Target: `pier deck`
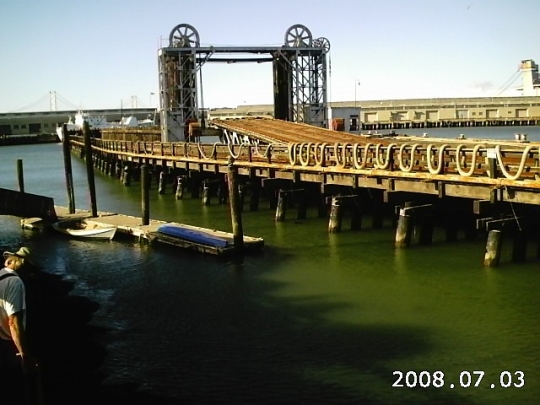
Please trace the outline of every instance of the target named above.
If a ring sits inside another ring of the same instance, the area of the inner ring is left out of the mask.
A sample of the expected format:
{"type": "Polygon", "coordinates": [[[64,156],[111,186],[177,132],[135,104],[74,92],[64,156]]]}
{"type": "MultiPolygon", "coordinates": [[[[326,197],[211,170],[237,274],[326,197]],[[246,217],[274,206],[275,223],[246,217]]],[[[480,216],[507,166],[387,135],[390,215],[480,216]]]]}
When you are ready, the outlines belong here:
{"type": "MultiPolygon", "coordinates": [[[[206,144],[185,142],[154,142],[93,139],[92,148],[97,164],[114,164],[121,167],[147,164],[171,171],[197,172],[203,175],[225,174],[232,158],[239,174],[248,178],[275,179],[359,188],[379,189],[387,193],[406,192],[476,199],[483,199],[540,205],[540,168],[539,143],[477,139],[450,139],[397,136],[379,137],[354,135],[301,124],[270,119],[240,119],[236,120],[215,120],[211,123],[222,130],[227,143],[206,144]]],[[[84,145],[82,137],[73,137],[72,146],[83,149],[84,145]]]]}

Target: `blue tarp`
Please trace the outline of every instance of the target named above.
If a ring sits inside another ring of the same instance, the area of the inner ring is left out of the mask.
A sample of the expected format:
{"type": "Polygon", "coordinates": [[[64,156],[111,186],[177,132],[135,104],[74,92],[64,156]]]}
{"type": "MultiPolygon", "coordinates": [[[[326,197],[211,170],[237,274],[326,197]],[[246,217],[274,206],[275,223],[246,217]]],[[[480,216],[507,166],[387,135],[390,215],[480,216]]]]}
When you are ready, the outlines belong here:
{"type": "Polygon", "coordinates": [[[193,242],[212,246],[220,248],[228,247],[228,241],[222,238],[209,234],[205,232],[181,227],[182,226],[170,225],[162,225],[156,230],[159,232],[169,236],[176,237],[193,242]]]}

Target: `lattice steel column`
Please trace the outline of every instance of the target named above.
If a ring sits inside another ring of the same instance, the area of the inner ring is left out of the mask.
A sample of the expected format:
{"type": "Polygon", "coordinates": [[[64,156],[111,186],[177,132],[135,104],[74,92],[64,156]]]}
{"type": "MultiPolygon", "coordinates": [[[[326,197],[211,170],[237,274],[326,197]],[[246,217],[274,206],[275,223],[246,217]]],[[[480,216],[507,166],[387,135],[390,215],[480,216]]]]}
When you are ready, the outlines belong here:
{"type": "Polygon", "coordinates": [[[189,122],[197,122],[198,118],[197,87],[197,49],[200,45],[199,35],[193,26],[186,24],[180,24],[171,31],[169,38],[169,46],[159,50],[159,68],[162,138],[163,142],[185,141],[188,137],[189,122]]]}

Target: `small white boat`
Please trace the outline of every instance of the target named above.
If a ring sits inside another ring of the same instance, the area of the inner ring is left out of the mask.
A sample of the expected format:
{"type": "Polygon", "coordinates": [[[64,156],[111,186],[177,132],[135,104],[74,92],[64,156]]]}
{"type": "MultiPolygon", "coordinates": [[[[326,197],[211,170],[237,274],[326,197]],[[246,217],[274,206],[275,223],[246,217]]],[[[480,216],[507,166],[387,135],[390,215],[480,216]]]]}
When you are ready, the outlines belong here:
{"type": "Polygon", "coordinates": [[[106,227],[98,223],[85,219],[80,219],[72,220],[70,219],[57,222],[52,225],[53,229],[64,234],[77,238],[92,239],[103,239],[112,240],[115,235],[117,228],[115,227],[106,227]]]}

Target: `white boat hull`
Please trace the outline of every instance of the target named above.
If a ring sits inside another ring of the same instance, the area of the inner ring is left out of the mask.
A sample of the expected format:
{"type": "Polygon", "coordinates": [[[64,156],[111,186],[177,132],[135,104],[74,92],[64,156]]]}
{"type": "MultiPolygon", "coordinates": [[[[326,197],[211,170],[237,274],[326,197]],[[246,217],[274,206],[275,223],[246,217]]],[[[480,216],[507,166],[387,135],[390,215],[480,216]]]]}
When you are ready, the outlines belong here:
{"type": "Polygon", "coordinates": [[[99,226],[94,223],[90,223],[83,220],[73,221],[68,220],[57,222],[52,225],[53,229],[59,232],[76,238],[91,239],[112,240],[116,233],[117,227],[105,227],[99,226]]]}

